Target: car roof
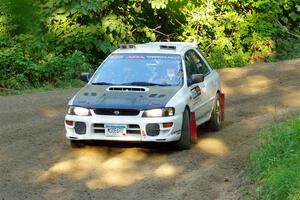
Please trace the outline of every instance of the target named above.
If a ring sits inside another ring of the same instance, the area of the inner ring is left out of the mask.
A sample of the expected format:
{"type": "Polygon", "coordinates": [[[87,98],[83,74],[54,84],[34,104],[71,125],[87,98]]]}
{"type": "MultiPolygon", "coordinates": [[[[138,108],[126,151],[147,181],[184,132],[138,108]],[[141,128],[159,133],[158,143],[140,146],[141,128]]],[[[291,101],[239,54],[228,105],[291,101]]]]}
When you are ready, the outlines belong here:
{"type": "Polygon", "coordinates": [[[194,43],[184,42],[150,42],[144,44],[124,45],[120,48],[113,52],[113,54],[116,53],[152,53],[171,54],[180,54],[184,53],[185,50],[189,48],[196,48],[199,46],[198,45],[194,43]]]}

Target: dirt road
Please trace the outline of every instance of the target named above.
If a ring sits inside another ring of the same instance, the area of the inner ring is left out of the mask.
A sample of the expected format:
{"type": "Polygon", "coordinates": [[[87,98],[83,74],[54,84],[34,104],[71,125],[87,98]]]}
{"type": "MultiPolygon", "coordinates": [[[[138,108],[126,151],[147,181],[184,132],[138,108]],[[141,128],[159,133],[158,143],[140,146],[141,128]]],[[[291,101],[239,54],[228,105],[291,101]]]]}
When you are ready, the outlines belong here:
{"type": "Polygon", "coordinates": [[[70,90],[20,95],[16,96],[0,97],[0,199],[10,200],[19,199],[113,199],[131,200],[138,199],[202,199],[240,199],[239,191],[242,180],[242,175],[247,154],[255,145],[257,131],[266,125],[280,119],[290,113],[300,111],[300,59],[278,63],[254,65],[244,68],[224,69],[220,71],[222,77],[223,87],[226,94],[226,121],[221,131],[217,133],[210,133],[202,129],[198,129],[200,137],[198,143],[190,150],[179,152],[173,151],[163,147],[156,148],[147,146],[143,148],[133,145],[93,146],[78,150],[71,150],[65,137],[63,121],[68,99],[77,91],[70,90]]]}

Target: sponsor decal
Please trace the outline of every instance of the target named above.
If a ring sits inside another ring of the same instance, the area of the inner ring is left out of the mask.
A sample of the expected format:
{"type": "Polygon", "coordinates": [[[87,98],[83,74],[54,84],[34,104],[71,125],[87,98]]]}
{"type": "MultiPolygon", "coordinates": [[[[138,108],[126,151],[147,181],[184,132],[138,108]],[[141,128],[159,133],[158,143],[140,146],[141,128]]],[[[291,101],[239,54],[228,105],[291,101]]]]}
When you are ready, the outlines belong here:
{"type": "Polygon", "coordinates": [[[115,55],[110,56],[110,59],[151,59],[158,60],[156,59],[167,60],[180,60],[180,56],[178,55],[154,55],[142,54],[138,55],[140,54],[122,55],[115,54],[115,55]]]}
{"type": "Polygon", "coordinates": [[[125,57],[121,55],[113,55],[109,58],[112,59],[123,59],[125,57]]]}
{"type": "Polygon", "coordinates": [[[180,130],[174,131],[170,134],[172,135],[176,135],[181,133],[181,128],[180,130]]]}
{"type": "Polygon", "coordinates": [[[146,58],[151,59],[163,59],[172,60],[176,60],[180,59],[180,56],[178,55],[165,55],[167,56],[163,55],[152,55],[150,56],[146,56],[146,58]]]}
{"type": "Polygon", "coordinates": [[[195,89],[196,92],[201,94],[201,88],[198,86],[196,86],[195,89]]]}
{"type": "Polygon", "coordinates": [[[195,99],[201,95],[201,89],[198,85],[196,86],[195,87],[191,89],[192,94],[192,98],[195,99]]]}
{"type": "Polygon", "coordinates": [[[146,57],[137,55],[130,55],[132,56],[127,56],[128,59],[143,59],[146,57]]]}

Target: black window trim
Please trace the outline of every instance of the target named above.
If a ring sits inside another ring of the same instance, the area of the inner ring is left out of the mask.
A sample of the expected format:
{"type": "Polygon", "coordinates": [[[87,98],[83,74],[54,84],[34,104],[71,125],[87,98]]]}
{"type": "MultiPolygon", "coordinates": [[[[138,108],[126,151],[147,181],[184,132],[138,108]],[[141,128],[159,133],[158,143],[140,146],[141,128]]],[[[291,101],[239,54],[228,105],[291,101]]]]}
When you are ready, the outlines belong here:
{"type": "Polygon", "coordinates": [[[190,84],[189,86],[188,80],[189,76],[188,78],[188,72],[186,63],[186,59],[185,59],[189,52],[194,50],[195,51],[193,48],[190,48],[186,50],[183,57],[184,64],[186,75],[186,80],[185,81],[188,87],[192,86],[190,84]]]}
{"type": "Polygon", "coordinates": [[[209,70],[209,73],[206,74],[209,75],[213,70],[213,69],[210,65],[206,59],[203,55],[199,48],[196,48],[194,49],[204,62],[209,70]]]}
{"type": "Polygon", "coordinates": [[[211,73],[212,69],[209,65],[207,61],[204,57],[199,51],[197,48],[191,48],[187,50],[184,55],[184,60],[185,58],[188,53],[188,52],[193,51],[200,57],[208,69],[208,73],[204,74],[205,77],[209,75],[211,73]]]}
{"type": "Polygon", "coordinates": [[[186,60],[185,59],[189,51],[194,50],[192,49],[188,49],[185,53],[183,58],[185,65],[186,75],[188,76],[187,71],[186,67],[187,68],[186,64],[186,60]]]}

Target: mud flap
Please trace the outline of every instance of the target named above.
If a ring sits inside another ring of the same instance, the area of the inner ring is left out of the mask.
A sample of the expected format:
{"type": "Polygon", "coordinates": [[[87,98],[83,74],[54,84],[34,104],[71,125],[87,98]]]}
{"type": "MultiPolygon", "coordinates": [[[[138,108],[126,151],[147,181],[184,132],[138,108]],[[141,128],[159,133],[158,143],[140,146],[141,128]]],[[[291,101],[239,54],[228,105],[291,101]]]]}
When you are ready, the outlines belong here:
{"type": "Polygon", "coordinates": [[[191,142],[193,143],[197,143],[197,128],[196,121],[195,112],[191,112],[190,117],[191,117],[190,122],[190,132],[191,142]]]}
{"type": "Polygon", "coordinates": [[[221,120],[224,121],[225,117],[225,94],[223,93],[219,93],[220,100],[221,112],[221,120]]]}

